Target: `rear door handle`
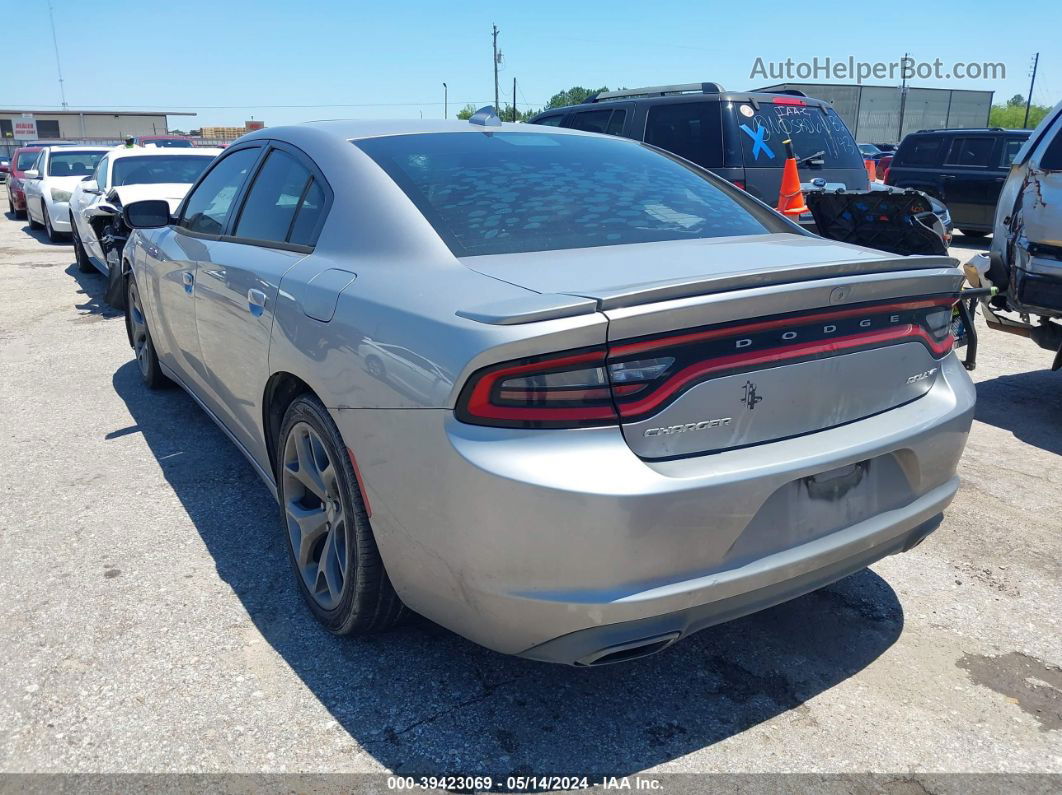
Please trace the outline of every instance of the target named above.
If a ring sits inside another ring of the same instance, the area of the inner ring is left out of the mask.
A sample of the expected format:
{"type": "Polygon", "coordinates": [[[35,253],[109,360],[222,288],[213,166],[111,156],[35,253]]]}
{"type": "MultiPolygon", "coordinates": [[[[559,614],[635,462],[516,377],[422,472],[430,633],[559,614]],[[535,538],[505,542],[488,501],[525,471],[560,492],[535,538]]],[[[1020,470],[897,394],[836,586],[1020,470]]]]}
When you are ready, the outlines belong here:
{"type": "Polygon", "coordinates": [[[252,315],[259,316],[264,312],[265,305],[267,300],[266,295],[263,291],[255,288],[250,288],[247,293],[248,307],[252,315]]]}
{"type": "Polygon", "coordinates": [[[942,175],[942,179],[945,180],[953,180],[957,178],[953,175],[942,175]]]}
{"type": "Polygon", "coordinates": [[[190,271],[186,271],[182,273],[182,278],[185,292],[190,294],[193,292],[194,278],[194,273],[190,271]]]}

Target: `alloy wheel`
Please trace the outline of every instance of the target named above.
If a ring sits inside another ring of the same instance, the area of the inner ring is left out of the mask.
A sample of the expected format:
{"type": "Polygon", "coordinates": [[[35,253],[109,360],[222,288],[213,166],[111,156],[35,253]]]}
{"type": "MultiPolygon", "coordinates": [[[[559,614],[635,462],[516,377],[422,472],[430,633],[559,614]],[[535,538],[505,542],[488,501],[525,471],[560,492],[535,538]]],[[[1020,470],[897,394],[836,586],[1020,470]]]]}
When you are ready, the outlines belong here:
{"type": "Polygon", "coordinates": [[[142,374],[147,378],[150,373],[151,364],[148,359],[150,342],[146,321],[138,291],[135,281],[130,280],[129,289],[129,300],[128,315],[130,326],[130,334],[133,344],[134,351],[142,374]]]}
{"type": "Polygon", "coordinates": [[[305,587],[316,603],[325,610],[335,609],[339,604],[348,572],[348,555],[354,534],[350,518],[341,497],[336,465],[317,431],[306,422],[298,422],[291,429],[285,443],[282,465],[284,507],[290,545],[305,587]]]}

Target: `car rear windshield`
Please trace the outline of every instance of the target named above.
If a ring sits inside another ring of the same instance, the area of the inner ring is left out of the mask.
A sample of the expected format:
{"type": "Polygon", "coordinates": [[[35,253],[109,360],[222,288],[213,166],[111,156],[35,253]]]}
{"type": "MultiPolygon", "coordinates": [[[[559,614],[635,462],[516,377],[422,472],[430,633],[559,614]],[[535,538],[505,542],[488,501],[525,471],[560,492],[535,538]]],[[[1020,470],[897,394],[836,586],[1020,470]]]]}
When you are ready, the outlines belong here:
{"type": "Polygon", "coordinates": [[[143,140],[142,144],[163,148],[193,148],[193,145],[190,141],[182,139],[165,139],[149,138],[143,140]]]}
{"type": "Polygon", "coordinates": [[[112,175],[112,186],[137,184],[184,183],[194,182],[214,159],[212,155],[192,156],[165,156],[122,157],[115,160],[112,175]]]}
{"type": "Polygon", "coordinates": [[[18,155],[14,170],[21,172],[30,169],[39,155],[39,150],[35,151],[21,152],[18,155]]]}
{"type": "Polygon", "coordinates": [[[812,161],[801,167],[833,169],[864,169],[861,152],[846,125],[832,108],[816,105],[805,105],[785,103],[760,103],[758,109],[749,104],[738,103],[735,116],[740,132],[745,168],[782,168],[785,154],[784,140],[791,139],[795,155],[798,159],[818,155],[813,161],[823,160],[821,167],[812,161]]]}
{"type": "Polygon", "coordinates": [[[354,142],[396,182],[458,257],[765,233],[766,228],[753,214],[699,172],[635,143],[623,140],[549,133],[489,132],[416,134],[369,139],[354,142]]]}
{"type": "Polygon", "coordinates": [[[59,151],[51,152],[48,162],[48,176],[88,176],[93,172],[99,160],[104,156],[105,151],[79,151],[75,152],[59,151]]]}

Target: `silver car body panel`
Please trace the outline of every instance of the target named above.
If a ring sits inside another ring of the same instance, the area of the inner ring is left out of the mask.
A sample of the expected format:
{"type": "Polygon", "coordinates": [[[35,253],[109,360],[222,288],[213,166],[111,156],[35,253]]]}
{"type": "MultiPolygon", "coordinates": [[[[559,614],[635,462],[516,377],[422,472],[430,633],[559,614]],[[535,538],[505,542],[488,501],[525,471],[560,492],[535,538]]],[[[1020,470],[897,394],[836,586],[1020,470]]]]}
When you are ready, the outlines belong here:
{"type": "MultiPolygon", "coordinates": [[[[808,363],[820,377],[839,380],[832,401],[824,384],[805,400],[790,365],[764,376],[791,394],[794,414],[744,436],[767,438],[805,421],[804,435],[672,460],[644,460],[621,425],[573,430],[511,429],[462,424],[454,407],[470,374],[495,363],[695,326],[811,309],[952,292],[962,274],[949,258],[902,258],[794,233],[675,244],[641,244],[526,255],[456,258],[400,188],[350,139],[423,132],[484,135],[483,128],[453,122],[322,122],[255,132],[241,141],[278,139],[303,151],[328,178],[335,196],[315,248],[309,254],[189,236],[176,227],[134,231],[124,254],[138,281],[161,363],[223,427],[274,490],[265,404],[271,378],[294,376],[309,385],[328,407],[359,467],[381,554],[397,592],[412,609],[490,648],[570,663],[586,656],[558,638],[581,632],[577,646],[596,645],[602,627],[636,641],[641,621],[723,601],[775,583],[774,601],[834,579],[907,545],[950,500],[956,488],[955,468],[972,419],[974,388],[953,354],[935,360],[902,344],[884,350],[853,371],[830,359],[808,363]],[[937,373],[891,390],[890,408],[866,400],[876,380],[846,391],[856,371],[884,380],[938,367],[937,373]],[[247,303],[250,288],[265,293],[260,312],[247,303]]],[[[531,125],[516,129],[533,134],[590,135],[531,125]]],[[[747,609],[768,605],[767,597],[748,597],[747,609]]],[[[688,621],[667,634],[677,637],[695,625],[688,621]]],[[[665,411],[681,412],[685,397],[665,411]]]]}

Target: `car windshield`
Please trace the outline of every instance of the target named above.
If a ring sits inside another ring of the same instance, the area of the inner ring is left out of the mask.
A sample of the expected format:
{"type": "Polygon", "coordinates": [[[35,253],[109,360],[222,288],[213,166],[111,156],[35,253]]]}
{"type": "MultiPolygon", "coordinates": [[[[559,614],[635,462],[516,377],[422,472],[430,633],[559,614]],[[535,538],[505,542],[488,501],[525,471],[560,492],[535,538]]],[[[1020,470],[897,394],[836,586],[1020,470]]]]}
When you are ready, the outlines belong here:
{"type": "Polygon", "coordinates": [[[701,173],[670,158],[630,141],[549,133],[491,132],[483,133],[442,133],[390,136],[354,142],[396,182],[458,257],[765,233],[766,227],[748,210],[701,173]]]}
{"type": "Polygon", "coordinates": [[[864,169],[861,152],[844,122],[832,108],[815,105],[802,105],[785,102],[776,104],[760,103],[758,110],[749,105],[739,105],[739,126],[746,168],[782,168],[785,154],[784,140],[791,139],[796,158],[823,153],[807,165],[816,166],[822,161],[821,169],[864,169]]]}
{"type": "Polygon", "coordinates": [[[30,169],[37,158],[39,154],[39,149],[38,151],[20,152],[17,157],[17,162],[14,169],[21,172],[30,169]]]}
{"type": "Polygon", "coordinates": [[[212,155],[193,156],[189,155],[120,157],[114,161],[111,184],[117,186],[136,184],[169,183],[194,183],[213,159],[212,155]]]}
{"type": "Polygon", "coordinates": [[[54,151],[50,154],[47,172],[49,176],[87,176],[91,174],[99,161],[104,155],[106,151],[54,151]]]}

